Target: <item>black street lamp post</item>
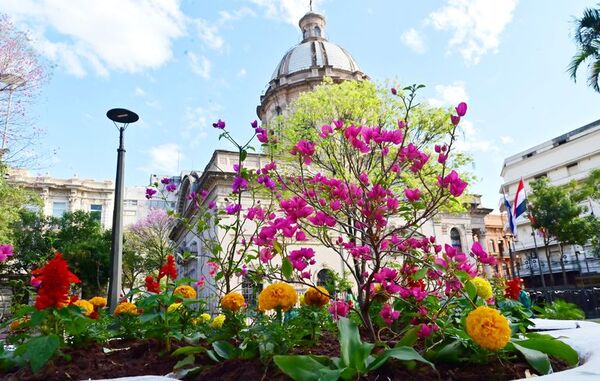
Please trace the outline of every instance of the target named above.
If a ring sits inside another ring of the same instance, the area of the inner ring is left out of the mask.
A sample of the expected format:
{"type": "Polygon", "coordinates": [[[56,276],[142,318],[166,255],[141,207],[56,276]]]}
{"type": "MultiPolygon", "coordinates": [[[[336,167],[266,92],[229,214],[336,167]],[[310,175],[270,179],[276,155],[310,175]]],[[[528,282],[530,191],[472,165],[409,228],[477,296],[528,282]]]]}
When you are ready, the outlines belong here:
{"type": "Polygon", "coordinates": [[[124,132],[128,125],[139,120],[139,116],[135,113],[126,109],[116,108],[108,111],[106,115],[110,120],[112,120],[119,131],[119,144],[117,160],[117,166],[115,186],[115,194],[113,214],[112,235],[110,266],[110,280],[108,294],[108,300],[111,314],[115,309],[119,301],[119,293],[121,289],[122,265],[122,252],[123,236],[122,215],[123,193],[124,163],[125,151],[123,137],[124,132]]]}

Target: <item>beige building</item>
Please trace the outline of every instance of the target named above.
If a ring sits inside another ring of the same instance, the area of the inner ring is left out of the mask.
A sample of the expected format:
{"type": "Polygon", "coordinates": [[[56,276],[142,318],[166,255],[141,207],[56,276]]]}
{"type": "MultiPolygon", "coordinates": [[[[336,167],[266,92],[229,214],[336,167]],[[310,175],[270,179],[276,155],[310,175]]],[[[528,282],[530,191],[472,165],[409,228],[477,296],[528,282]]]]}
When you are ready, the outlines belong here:
{"type": "MultiPolygon", "coordinates": [[[[310,12],[301,18],[299,24],[303,37],[303,41],[288,51],[279,62],[257,109],[257,113],[263,124],[267,124],[273,117],[285,113],[288,106],[300,93],[311,90],[321,82],[325,76],[330,77],[336,82],[348,80],[365,80],[369,78],[360,69],[357,63],[347,51],[325,39],[325,17],[314,12],[310,12]]],[[[195,209],[188,199],[190,192],[208,191],[208,196],[204,203],[215,201],[220,208],[226,205],[225,198],[230,196],[233,173],[233,166],[238,160],[237,152],[216,150],[203,172],[193,171],[182,177],[181,185],[178,191],[177,211],[190,220],[197,218],[195,209]]],[[[424,224],[420,232],[425,235],[435,235],[441,244],[447,243],[466,252],[475,240],[480,241],[485,248],[486,236],[485,216],[492,210],[481,206],[479,197],[474,195],[464,214],[440,214],[424,224]]],[[[195,259],[180,264],[180,275],[195,278],[205,277],[210,280],[207,262],[210,255],[202,245],[202,240],[193,233],[188,231],[182,224],[177,224],[171,234],[171,238],[180,252],[188,251],[195,255],[195,259]]],[[[316,252],[316,265],[311,267],[314,282],[319,283],[328,277],[328,270],[342,273],[343,265],[340,258],[315,242],[303,242],[302,247],[312,247],[316,252]]],[[[261,154],[249,154],[245,166],[250,169],[255,169],[265,165],[269,160],[261,154]]],[[[213,285],[207,283],[207,287],[199,291],[202,298],[213,299],[209,306],[216,307],[216,293],[213,285]]],[[[252,285],[243,283],[241,289],[247,299],[252,303],[253,295],[252,285]]],[[[222,239],[225,247],[232,237],[224,237],[217,227],[213,227],[211,234],[222,239]]]]}
{"type": "MultiPolygon", "coordinates": [[[[529,182],[540,177],[547,177],[552,185],[564,185],[572,181],[583,181],[592,170],[600,168],[600,119],[594,122],[571,131],[531,148],[511,156],[505,159],[501,174],[504,181],[502,188],[506,193],[508,199],[512,204],[519,181],[523,178],[526,192],[530,191],[529,182]]],[[[556,242],[550,246],[551,264],[547,262],[541,236],[533,234],[530,223],[525,214],[517,220],[517,238],[514,243],[514,248],[518,275],[536,286],[541,283],[539,268],[549,280],[550,265],[557,284],[562,284],[560,261],[560,250],[556,242]],[[536,253],[535,247],[537,243],[538,249],[536,253]]],[[[590,246],[582,247],[567,244],[563,249],[563,258],[570,283],[574,283],[576,276],[588,273],[597,273],[600,269],[600,263],[593,257],[590,246]]],[[[589,199],[582,205],[587,209],[586,213],[592,213],[596,216],[600,215],[600,201],[589,199]]]]}

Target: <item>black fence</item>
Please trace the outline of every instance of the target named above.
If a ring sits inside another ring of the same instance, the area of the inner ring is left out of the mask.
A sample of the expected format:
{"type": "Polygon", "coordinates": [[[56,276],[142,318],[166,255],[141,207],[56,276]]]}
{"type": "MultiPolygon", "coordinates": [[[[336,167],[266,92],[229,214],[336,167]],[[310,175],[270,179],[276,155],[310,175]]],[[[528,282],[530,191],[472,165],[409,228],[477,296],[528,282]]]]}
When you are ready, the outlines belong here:
{"type": "Polygon", "coordinates": [[[554,300],[559,299],[575,304],[584,311],[587,319],[600,318],[600,287],[590,287],[574,289],[573,288],[565,289],[528,290],[532,299],[533,303],[538,305],[546,303],[550,303],[554,300]]]}

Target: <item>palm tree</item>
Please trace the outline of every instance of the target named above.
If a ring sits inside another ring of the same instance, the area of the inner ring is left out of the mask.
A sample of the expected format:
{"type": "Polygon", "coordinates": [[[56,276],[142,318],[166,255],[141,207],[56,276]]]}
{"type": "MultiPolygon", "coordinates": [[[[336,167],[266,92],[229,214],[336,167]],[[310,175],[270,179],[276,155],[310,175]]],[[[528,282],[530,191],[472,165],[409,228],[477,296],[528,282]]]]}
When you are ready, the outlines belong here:
{"type": "Polygon", "coordinates": [[[580,19],[576,19],[576,26],[575,41],[578,47],[578,51],[573,57],[571,62],[567,70],[574,81],[576,81],[577,71],[580,65],[585,62],[588,62],[589,73],[588,76],[588,85],[592,87],[595,91],[600,93],[600,85],[599,81],[600,71],[600,8],[592,9],[584,9],[583,15],[580,19]]]}

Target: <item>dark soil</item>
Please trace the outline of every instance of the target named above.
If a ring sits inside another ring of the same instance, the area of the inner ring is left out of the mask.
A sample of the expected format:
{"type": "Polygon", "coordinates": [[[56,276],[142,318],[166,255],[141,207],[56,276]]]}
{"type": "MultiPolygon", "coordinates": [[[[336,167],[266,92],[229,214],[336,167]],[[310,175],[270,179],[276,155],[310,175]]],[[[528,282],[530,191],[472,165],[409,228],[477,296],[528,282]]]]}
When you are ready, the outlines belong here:
{"type": "MultiPolygon", "coordinates": [[[[27,369],[22,369],[9,374],[0,374],[0,380],[33,380],[54,381],[109,378],[142,375],[165,375],[171,372],[175,363],[180,360],[163,353],[164,347],[154,341],[136,342],[132,341],[111,342],[111,349],[128,348],[105,354],[101,345],[93,345],[86,348],[68,351],[71,361],[64,359],[56,359],[38,374],[34,375],[27,369]]],[[[366,381],[393,381],[397,380],[408,381],[434,380],[447,381],[461,380],[471,381],[480,380],[491,381],[496,380],[500,381],[524,378],[526,369],[532,369],[526,362],[502,363],[498,361],[483,365],[469,364],[438,364],[437,371],[427,366],[419,365],[413,369],[409,369],[400,362],[392,359],[376,371],[360,379],[366,381]]],[[[244,360],[238,359],[215,363],[205,355],[198,355],[195,364],[203,369],[200,373],[186,377],[186,381],[263,381],[287,381],[291,379],[281,372],[273,362],[263,363],[260,359],[244,360]]],[[[326,332],[317,344],[293,349],[292,354],[309,354],[333,356],[339,356],[339,345],[337,336],[326,332]]],[[[552,366],[555,372],[566,369],[566,364],[552,360],[552,366]]]]}
{"type": "MultiPolygon", "coordinates": [[[[103,346],[96,344],[66,352],[67,358],[57,358],[50,363],[41,371],[33,376],[29,368],[20,369],[12,373],[6,374],[0,373],[0,380],[13,381],[58,381],[111,378],[140,375],[165,375],[172,371],[174,365],[178,360],[163,353],[164,346],[155,341],[114,341],[104,347],[117,350],[109,353],[104,353],[103,346]],[[71,360],[67,360],[69,356],[71,360]]],[[[174,348],[179,347],[175,343],[174,348]]]]}

